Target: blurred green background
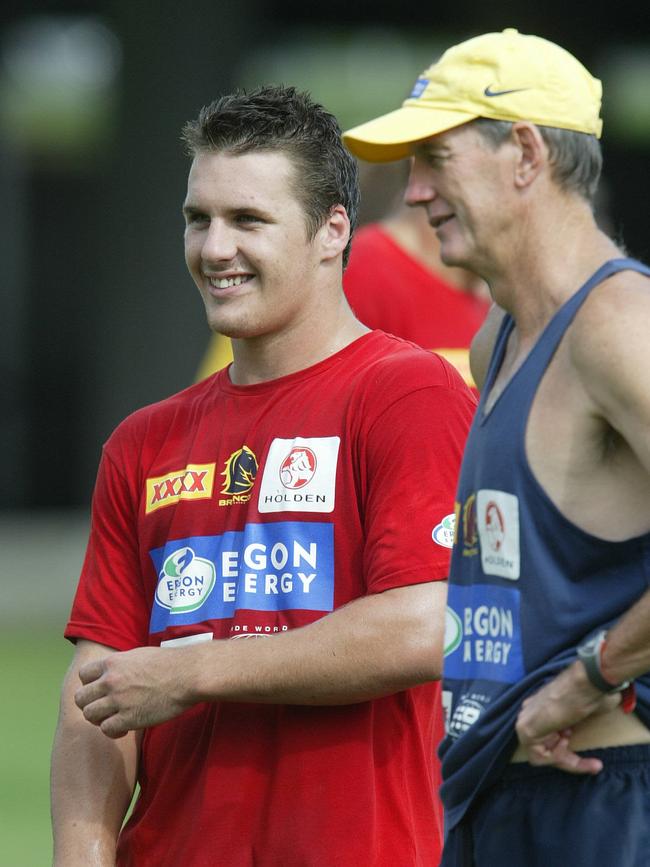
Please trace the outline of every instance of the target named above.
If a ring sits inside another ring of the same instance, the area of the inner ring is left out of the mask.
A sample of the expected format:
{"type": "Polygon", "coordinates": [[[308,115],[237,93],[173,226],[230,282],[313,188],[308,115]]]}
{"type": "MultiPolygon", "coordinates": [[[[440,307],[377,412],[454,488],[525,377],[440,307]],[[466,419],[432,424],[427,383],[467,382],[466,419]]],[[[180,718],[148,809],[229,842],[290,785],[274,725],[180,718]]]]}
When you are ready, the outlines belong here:
{"type": "Polygon", "coordinates": [[[88,525],[86,511],[71,510],[66,512],[6,513],[0,517],[0,548],[2,564],[2,602],[0,606],[0,654],[3,690],[0,737],[0,867],[43,867],[51,862],[51,841],[49,811],[49,757],[58,709],[60,685],[73,653],[73,646],[62,637],[62,629],[71,601],[83,556],[88,525]]]}
{"type": "Polygon", "coordinates": [[[71,655],[71,650],[52,626],[35,636],[24,631],[4,631],[0,640],[0,651],[7,676],[4,684],[5,696],[3,713],[0,767],[0,814],[2,818],[0,861],[5,866],[41,867],[51,862],[51,839],[49,823],[49,757],[60,684],[71,655]]]}

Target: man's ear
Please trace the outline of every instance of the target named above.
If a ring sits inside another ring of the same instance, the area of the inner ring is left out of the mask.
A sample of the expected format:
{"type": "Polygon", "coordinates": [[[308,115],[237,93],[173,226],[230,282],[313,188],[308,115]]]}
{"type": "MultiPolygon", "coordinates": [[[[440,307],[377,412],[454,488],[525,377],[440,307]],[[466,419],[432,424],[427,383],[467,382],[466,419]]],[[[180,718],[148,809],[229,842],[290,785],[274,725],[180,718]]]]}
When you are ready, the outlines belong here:
{"type": "Polygon", "coordinates": [[[328,216],[324,222],[319,232],[322,253],[324,260],[332,259],[342,254],[346,247],[350,236],[350,222],[345,208],[340,204],[332,207],[328,216]]]}
{"type": "Polygon", "coordinates": [[[537,126],[529,122],[522,121],[513,123],[512,130],[513,139],[518,151],[517,161],[515,167],[515,183],[517,187],[524,188],[530,185],[537,177],[544,167],[548,165],[548,149],[537,126]]]}

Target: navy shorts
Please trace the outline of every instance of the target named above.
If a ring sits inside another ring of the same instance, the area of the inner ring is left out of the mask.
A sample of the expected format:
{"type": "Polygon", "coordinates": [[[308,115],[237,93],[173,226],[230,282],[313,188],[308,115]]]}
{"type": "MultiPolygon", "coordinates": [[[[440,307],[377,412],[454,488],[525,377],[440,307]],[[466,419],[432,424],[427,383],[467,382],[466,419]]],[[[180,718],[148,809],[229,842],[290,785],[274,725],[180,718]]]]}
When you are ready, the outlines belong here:
{"type": "Polygon", "coordinates": [[[574,775],[548,767],[534,767],[525,762],[509,765],[501,780],[483,793],[464,818],[448,835],[440,867],[650,867],[650,744],[582,751],[580,755],[600,757],[605,765],[598,775],[574,775]]]}

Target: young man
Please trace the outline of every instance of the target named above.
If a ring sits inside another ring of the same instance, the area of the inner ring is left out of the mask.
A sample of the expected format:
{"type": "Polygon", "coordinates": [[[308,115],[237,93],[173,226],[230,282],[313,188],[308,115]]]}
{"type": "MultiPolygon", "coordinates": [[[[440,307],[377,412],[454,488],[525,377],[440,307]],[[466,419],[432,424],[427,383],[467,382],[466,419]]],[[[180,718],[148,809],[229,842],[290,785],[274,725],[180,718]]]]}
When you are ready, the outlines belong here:
{"type": "Polygon", "coordinates": [[[443,694],[448,712],[448,735],[441,749],[447,830],[444,865],[604,864],[647,865],[650,812],[650,608],[650,394],[645,371],[650,363],[650,269],[626,256],[596,225],[591,207],[600,171],[600,83],[569,53],[548,41],[511,30],[476,37],[450,49],[420,78],[403,108],[346,133],[347,147],[366,160],[389,160],[414,155],[406,201],[424,207],[438,236],[443,261],[473,270],[488,281],[495,302],[506,311],[464,457],[456,506],[456,538],[452,560],[443,694]],[[636,677],[636,712],[630,713],[635,699],[625,682],[636,677]]]}
{"type": "Polygon", "coordinates": [[[283,865],[437,865],[440,845],[433,758],[441,714],[435,677],[439,677],[453,491],[474,401],[460,377],[445,360],[359,324],[346,303],[340,284],[358,199],[356,167],[330,114],[290,87],[222,97],[185,128],[184,139],[193,158],[184,206],[186,263],[203,299],[211,327],[233,338],[234,362],[227,370],[125,420],[105,445],[96,488],[88,552],[66,635],[78,645],[64,688],[53,762],[53,806],[56,864],[183,865],[283,865]],[[141,790],[132,815],[121,829],[136,778],[141,790]]]}

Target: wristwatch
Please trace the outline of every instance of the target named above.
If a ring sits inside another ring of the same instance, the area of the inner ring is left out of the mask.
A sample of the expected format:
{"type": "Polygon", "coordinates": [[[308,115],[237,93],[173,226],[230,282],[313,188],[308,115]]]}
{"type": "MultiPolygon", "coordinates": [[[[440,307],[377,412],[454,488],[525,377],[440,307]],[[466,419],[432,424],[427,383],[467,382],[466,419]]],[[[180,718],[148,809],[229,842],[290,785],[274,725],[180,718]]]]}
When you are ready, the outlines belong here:
{"type": "Polygon", "coordinates": [[[603,677],[601,665],[601,657],[606,640],[607,631],[603,629],[579,645],[577,649],[578,658],[582,661],[588,678],[592,685],[605,694],[622,692],[628,688],[631,682],[628,680],[618,684],[613,684],[603,677]]]}

